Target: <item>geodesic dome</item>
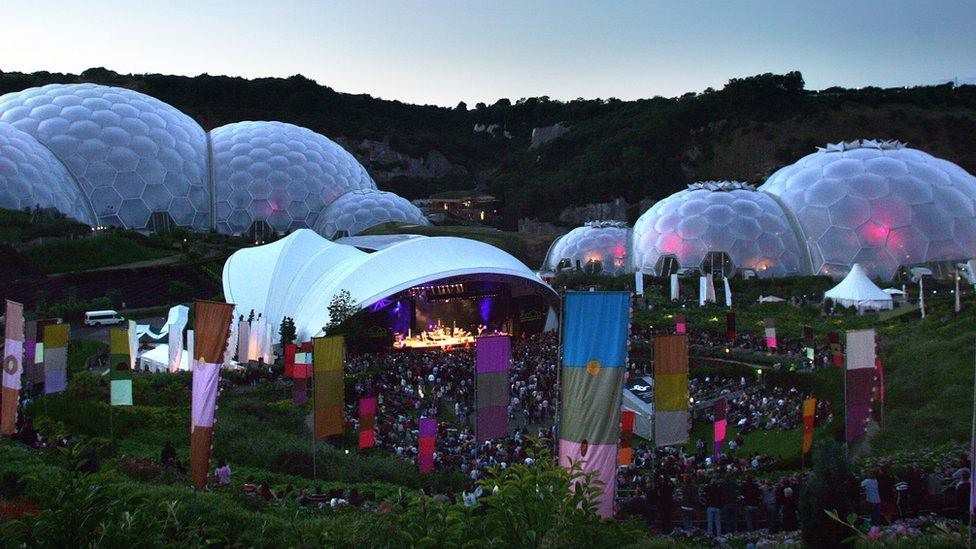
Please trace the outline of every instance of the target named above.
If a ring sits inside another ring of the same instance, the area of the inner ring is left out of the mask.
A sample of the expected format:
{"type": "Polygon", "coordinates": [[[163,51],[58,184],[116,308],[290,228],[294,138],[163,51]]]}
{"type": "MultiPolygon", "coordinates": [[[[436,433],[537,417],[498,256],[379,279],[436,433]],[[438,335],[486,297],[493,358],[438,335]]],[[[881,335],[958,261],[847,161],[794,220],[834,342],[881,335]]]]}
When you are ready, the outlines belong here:
{"type": "Polygon", "coordinates": [[[167,213],[176,225],[204,229],[210,227],[210,202],[206,136],[202,128],[189,117],[166,103],[132,90],[86,83],[82,84],[53,84],[0,95],[0,122],[9,124],[31,135],[54,154],[73,176],[92,205],[99,224],[121,226],[133,229],[147,228],[152,213],[167,213]]]}
{"type": "Polygon", "coordinates": [[[345,231],[345,236],[354,236],[376,225],[389,222],[399,222],[420,225],[429,225],[430,223],[417,207],[409,201],[393,193],[371,189],[349,191],[330,204],[319,216],[314,228],[317,233],[332,240],[340,231],[345,231]]]}
{"type": "Polygon", "coordinates": [[[0,123],[0,208],[16,210],[32,209],[38,206],[42,208],[54,208],[71,218],[92,226],[96,224],[90,204],[73,178],[53,154],[30,135],[8,124],[0,123]]]}
{"type": "Polygon", "coordinates": [[[302,127],[286,123],[269,121],[248,121],[225,125],[210,131],[216,208],[216,227],[221,233],[238,234],[246,232],[255,221],[265,221],[275,230],[280,232],[313,227],[321,211],[342,195],[352,190],[375,189],[375,184],[361,164],[340,146],[324,136],[302,127]]]}
{"type": "Polygon", "coordinates": [[[862,140],[828,145],[775,172],[759,190],[777,197],[795,217],[811,259],[812,272],[837,277],[845,275],[853,263],[859,263],[870,277],[890,280],[897,274],[899,266],[930,262],[966,259],[976,256],[976,179],[959,166],[898,142],[862,140]]]}
{"type": "Polygon", "coordinates": [[[598,270],[601,274],[616,275],[626,272],[628,268],[627,252],[629,231],[625,224],[618,222],[601,222],[597,221],[576,228],[555,240],[549,248],[543,267],[545,271],[556,272],[568,269],[575,269],[578,265],[585,270],[598,270]]]}
{"type": "Polygon", "coordinates": [[[632,260],[635,268],[647,273],[658,274],[662,259],[673,257],[681,268],[705,268],[706,257],[725,253],[735,269],[753,269],[757,275],[766,277],[802,274],[805,270],[798,241],[785,212],[773,198],[744,183],[723,181],[697,183],[658,202],[639,218],[633,229],[632,260]]]}

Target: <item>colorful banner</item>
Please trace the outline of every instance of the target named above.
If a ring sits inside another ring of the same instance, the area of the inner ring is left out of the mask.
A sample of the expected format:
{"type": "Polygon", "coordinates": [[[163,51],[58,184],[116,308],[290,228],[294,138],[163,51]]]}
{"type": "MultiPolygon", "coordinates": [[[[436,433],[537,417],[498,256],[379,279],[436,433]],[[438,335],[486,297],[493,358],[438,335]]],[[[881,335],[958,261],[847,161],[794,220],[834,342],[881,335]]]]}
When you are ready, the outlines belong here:
{"type": "Polygon", "coordinates": [[[110,328],[109,360],[110,398],[111,406],[129,406],[133,405],[132,390],[132,373],[130,357],[129,329],[125,328],[110,328]]]}
{"type": "Polygon", "coordinates": [[[23,382],[31,384],[39,384],[44,382],[43,362],[39,366],[36,360],[36,345],[39,338],[37,320],[25,321],[24,351],[22,363],[23,373],[23,382]]]}
{"type": "Polygon", "coordinates": [[[418,466],[420,474],[427,474],[433,469],[434,461],[434,457],[437,429],[437,421],[433,418],[422,417],[419,422],[418,459],[418,466]]]}
{"type": "Polygon", "coordinates": [[[511,363],[511,345],[509,335],[480,337],[476,339],[476,441],[481,442],[505,437],[508,433],[509,377],[509,371],[511,363]]]}
{"type": "Polygon", "coordinates": [[[847,361],[845,373],[846,415],[846,440],[849,445],[861,438],[866,432],[867,424],[870,418],[871,406],[875,381],[875,333],[873,329],[848,331],[846,335],[846,343],[847,361]]]}
{"type": "Polygon", "coordinates": [[[721,457],[721,453],[727,436],[727,412],[728,404],[726,398],[720,398],[714,402],[713,407],[714,420],[713,433],[713,462],[718,463],[721,457]]]}
{"type": "Polygon", "coordinates": [[[5,317],[2,388],[0,392],[0,434],[11,436],[15,434],[23,369],[24,343],[24,330],[23,305],[7,299],[5,309],[5,317]]]}
{"type": "Polygon", "coordinates": [[[292,391],[293,401],[294,405],[303,405],[307,403],[308,399],[308,377],[302,377],[293,379],[292,391]]]}
{"type": "Polygon", "coordinates": [[[769,350],[775,350],[777,347],[777,338],[776,333],[775,318],[767,318],[765,321],[765,339],[766,345],[769,350]]]}
{"type": "Polygon", "coordinates": [[[803,430],[802,453],[805,456],[810,454],[812,447],[813,435],[815,423],[816,407],[817,400],[814,398],[810,398],[803,401],[803,430]]]}
{"type": "Polygon", "coordinates": [[[830,332],[828,335],[828,343],[832,359],[833,365],[838,368],[843,367],[844,363],[843,348],[841,343],[840,336],[837,332],[830,332]]]}
{"type": "Polygon", "coordinates": [[[727,337],[730,342],[734,342],[737,338],[736,323],[736,317],[734,311],[728,311],[726,317],[726,327],[727,337]]]}
{"type": "Polygon", "coordinates": [[[686,318],[684,314],[675,314],[675,334],[687,334],[687,327],[686,318]]]}
{"type": "Polygon", "coordinates": [[[313,373],[313,357],[311,343],[306,343],[296,350],[292,372],[292,377],[296,379],[304,379],[311,378],[313,373]]]}
{"type": "Polygon", "coordinates": [[[343,431],[344,405],[344,375],[345,345],[343,336],[331,336],[313,339],[313,354],[314,436],[316,440],[321,440],[329,436],[341,435],[343,431]]]}
{"type": "Polygon", "coordinates": [[[210,468],[220,370],[229,341],[234,304],[206,301],[197,301],[194,306],[194,357],[192,361],[191,444],[190,456],[191,474],[194,486],[198,489],[204,489],[207,485],[210,468]]]}
{"type": "Polygon", "coordinates": [[[562,331],[563,353],[561,376],[561,414],[559,438],[559,462],[564,467],[581,466],[583,472],[592,472],[602,484],[602,492],[597,501],[598,513],[606,518],[613,515],[616,489],[615,476],[620,436],[620,415],[624,375],[626,369],[630,314],[630,296],[628,292],[569,292],[564,299],[562,331]]]}
{"type": "Polygon", "coordinates": [[[297,346],[292,343],[284,344],[283,352],[284,356],[283,358],[284,366],[284,376],[288,378],[293,378],[294,376],[295,357],[297,350],[297,346]]]}
{"type": "Polygon", "coordinates": [[[882,351],[880,344],[880,339],[876,334],[875,339],[875,371],[877,384],[876,388],[879,402],[883,404],[885,400],[884,368],[881,357],[882,351]]]}
{"type": "Polygon", "coordinates": [[[66,324],[48,324],[43,326],[43,334],[45,346],[44,367],[44,394],[50,394],[59,393],[65,391],[67,387],[67,361],[68,343],[70,335],[70,326],[66,324]]]}
{"type": "Polygon", "coordinates": [[[627,466],[631,464],[633,460],[633,450],[632,446],[633,430],[636,416],[635,412],[628,410],[621,411],[621,434],[620,445],[618,455],[618,466],[627,466]]]}
{"type": "Polygon", "coordinates": [[[686,335],[666,335],[653,337],[654,357],[655,404],[654,433],[656,446],[667,446],[687,443],[690,423],[689,404],[688,359],[688,339],[686,335]]]}
{"type": "Polygon", "coordinates": [[[359,415],[360,419],[359,430],[359,449],[371,448],[375,446],[375,418],[377,406],[377,397],[365,397],[360,399],[359,404],[359,415]]]}

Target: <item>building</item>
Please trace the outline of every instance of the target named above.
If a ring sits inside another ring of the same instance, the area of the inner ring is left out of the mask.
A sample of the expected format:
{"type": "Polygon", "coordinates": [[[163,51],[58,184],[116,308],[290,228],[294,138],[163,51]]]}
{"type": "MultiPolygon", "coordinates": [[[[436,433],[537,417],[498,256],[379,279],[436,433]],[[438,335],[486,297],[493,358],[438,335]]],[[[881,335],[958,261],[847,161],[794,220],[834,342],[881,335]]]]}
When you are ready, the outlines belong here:
{"type": "Polygon", "coordinates": [[[451,191],[435,194],[430,197],[430,215],[435,219],[456,219],[478,223],[489,223],[496,218],[500,203],[494,196],[475,190],[468,191],[451,191]]]}

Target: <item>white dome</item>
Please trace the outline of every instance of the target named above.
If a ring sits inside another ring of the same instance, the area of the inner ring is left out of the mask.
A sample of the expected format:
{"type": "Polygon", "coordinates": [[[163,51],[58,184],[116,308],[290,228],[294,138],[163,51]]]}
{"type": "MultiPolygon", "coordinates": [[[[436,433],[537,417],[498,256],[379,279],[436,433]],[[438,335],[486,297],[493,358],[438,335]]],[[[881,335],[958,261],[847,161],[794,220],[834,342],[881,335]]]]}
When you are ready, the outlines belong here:
{"type": "Polygon", "coordinates": [[[657,273],[661,257],[674,257],[681,268],[700,268],[709,252],[727,253],[736,269],[752,269],[760,276],[782,276],[803,274],[805,270],[797,238],[784,211],[772,197],[756,191],[751,185],[735,182],[704,182],[695,184],[658,202],[639,218],[633,229],[632,260],[635,267],[647,273],[657,273]]]}
{"type": "Polygon", "coordinates": [[[548,250],[543,269],[552,272],[558,271],[561,261],[568,260],[568,268],[575,270],[577,263],[585,269],[591,261],[599,261],[601,266],[601,274],[617,275],[628,271],[627,253],[629,230],[623,223],[605,222],[592,222],[571,231],[555,240],[548,250]]]}
{"type": "Polygon", "coordinates": [[[206,134],[195,121],[166,103],[132,90],[93,84],[51,84],[0,96],[0,122],[10,124],[32,136],[53,152],[73,176],[89,199],[100,224],[142,229],[147,227],[151,213],[168,212],[177,225],[203,229],[210,228],[210,200],[208,180],[206,134]]]}
{"type": "Polygon", "coordinates": [[[420,225],[430,224],[417,207],[407,200],[393,193],[370,189],[347,192],[325,208],[315,225],[315,232],[327,238],[332,238],[340,231],[345,231],[347,236],[354,236],[374,226],[389,222],[399,222],[420,225]]]}
{"type": "Polygon", "coordinates": [[[33,209],[36,205],[45,208],[53,208],[76,220],[91,226],[96,225],[91,207],[77,183],[54,155],[30,135],[8,124],[0,123],[0,208],[15,210],[33,209]]]}
{"type": "Polygon", "coordinates": [[[976,253],[976,179],[957,165],[895,142],[881,142],[864,140],[830,145],[775,172],[760,189],[778,198],[796,217],[811,258],[813,273],[844,276],[854,263],[859,263],[870,277],[891,280],[901,265],[972,258],[976,253]]]}
{"type": "Polygon", "coordinates": [[[305,128],[282,122],[250,121],[229,124],[210,131],[216,207],[216,225],[219,232],[230,234],[239,234],[247,231],[255,221],[265,221],[274,229],[280,232],[313,227],[320,212],[340,196],[352,190],[376,188],[375,184],[361,164],[349,153],[328,138],[305,128]]]}

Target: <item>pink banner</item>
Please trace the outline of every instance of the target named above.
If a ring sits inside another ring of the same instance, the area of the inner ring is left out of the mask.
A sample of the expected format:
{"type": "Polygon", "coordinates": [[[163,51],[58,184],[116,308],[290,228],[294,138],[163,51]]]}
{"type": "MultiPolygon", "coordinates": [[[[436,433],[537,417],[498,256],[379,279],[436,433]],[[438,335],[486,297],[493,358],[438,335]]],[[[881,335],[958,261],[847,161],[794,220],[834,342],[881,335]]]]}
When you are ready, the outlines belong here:
{"type": "Polygon", "coordinates": [[[580,443],[572,442],[560,439],[559,446],[560,465],[568,469],[573,463],[578,463],[584,473],[595,473],[592,480],[602,483],[599,488],[599,493],[595,502],[597,506],[597,513],[603,517],[614,517],[614,503],[616,492],[616,475],[618,456],[618,444],[591,445],[584,442],[580,443]],[[585,456],[583,449],[585,445],[585,456]]]}
{"type": "Polygon", "coordinates": [[[212,364],[193,360],[191,416],[192,420],[192,427],[213,427],[214,421],[219,379],[220,364],[212,364]]]}
{"type": "Polygon", "coordinates": [[[434,461],[434,455],[437,426],[436,418],[421,418],[419,426],[418,465],[421,474],[425,474],[429,472],[433,469],[434,461]]]}

